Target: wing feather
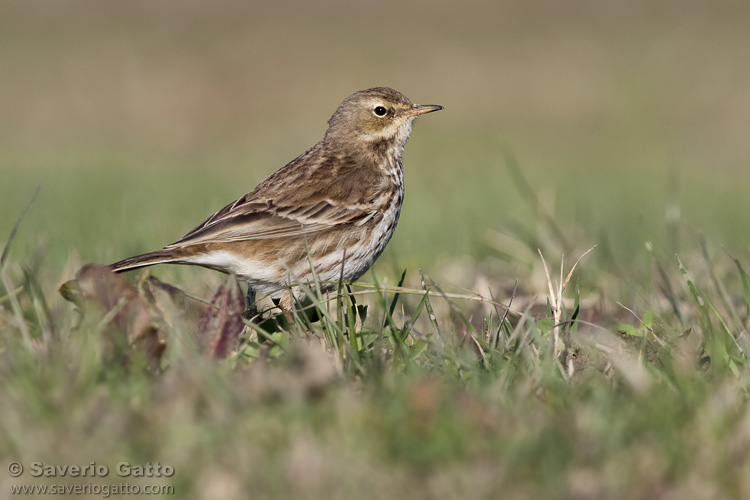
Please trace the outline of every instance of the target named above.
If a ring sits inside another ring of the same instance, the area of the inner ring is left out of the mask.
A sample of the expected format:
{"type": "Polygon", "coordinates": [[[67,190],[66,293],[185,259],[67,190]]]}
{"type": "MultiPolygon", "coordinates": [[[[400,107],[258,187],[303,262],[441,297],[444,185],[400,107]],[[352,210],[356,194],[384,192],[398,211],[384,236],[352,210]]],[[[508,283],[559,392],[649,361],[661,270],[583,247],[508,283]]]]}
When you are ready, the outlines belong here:
{"type": "Polygon", "coordinates": [[[302,205],[291,206],[275,206],[271,200],[249,199],[239,204],[235,203],[222,209],[205,222],[190,232],[181,239],[165,248],[171,248],[203,243],[231,242],[245,240],[256,240],[285,237],[292,237],[324,230],[343,224],[363,225],[376,214],[372,203],[347,203],[326,199],[313,199],[302,205]]]}
{"type": "Polygon", "coordinates": [[[242,241],[298,236],[328,229],[344,224],[363,225],[377,214],[376,202],[388,187],[379,172],[366,168],[352,158],[321,154],[319,143],[257,186],[254,190],[218,211],[178,241],[164,248],[169,249],[197,244],[242,241]],[[319,186],[314,190],[304,189],[311,185],[319,186]],[[288,189],[297,185],[299,189],[288,189]]]}
{"type": "Polygon", "coordinates": [[[306,213],[295,213],[301,211],[297,207],[293,211],[269,210],[248,211],[253,205],[244,206],[242,211],[235,211],[230,216],[217,219],[211,224],[197,228],[178,241],[164,248],[171,248],[203,243],[214,243],[298,236],[328,229],[341,224],[356,224],[372,217],[372,211],[362,207],[338,207],[325,201],[324,207],[319,203],[306,213]]]}

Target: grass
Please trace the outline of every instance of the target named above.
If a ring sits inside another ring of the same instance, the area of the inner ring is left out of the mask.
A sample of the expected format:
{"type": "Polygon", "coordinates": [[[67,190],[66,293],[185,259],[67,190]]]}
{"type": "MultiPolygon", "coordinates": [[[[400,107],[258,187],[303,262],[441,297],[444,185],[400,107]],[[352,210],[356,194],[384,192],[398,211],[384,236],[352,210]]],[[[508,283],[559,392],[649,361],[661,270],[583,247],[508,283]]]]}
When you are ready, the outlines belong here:
{"type": "MultiPolygon", "coordinates": [[[[78,309],[66,304],[22,262],[5,261],[2,268],[3,293],[0,298],[3,460],[63,464],[159,463],[174,466],[174,476],[130,480],[136,484],[170,484],[182,497],[241,497],[249,492],[261,497],[379,498],[396,495],[423,498],[511,497],[628,498],[687,496],[693,498],[742,498],[748,491],[750,428],[747,324],[750,307],[750,281],[742,261],[703,242],[694,253],[662,260],[649,244],[651,282],[636,285],[628,305],[614,306],[612,271],[596,267],[595,250],[570,269],[561,263],[559,279],[541,256],[520,280],[519,290],[484,296],[435,284],[424,274],[406,271],[397,283],[343,288],[331,297],[319,296],[314,283],[307,295],[321,320],[311,323],[301,315],[292,328],[280,329],[269,322],[247,329],[239,348],[222,362],[202,355],[193,314],[180,301],[153,294],[146,309],[167,348],[156,364],[133,338],[132,323],[110,323],[123,312],[121,303],[109,313],[97,307],[95,294],[78,309]],[[531,294],[526,290],[532,275],[542,271],[549,296],[531,294]]],[[[36,478],[34,484],[73,483],[72,479],[36,478]]],[[[537,224],[569,234],[545,215],[537,224]]],[[[476,272],[474,279],[491,283],[497,278],[476,272]]]]}
{"type": "Polygon", "coordinates": [[[429,8],[404,2],[347,10],[334,1],[311,8],[298,2],[275,6],[136,2],[82,11],[58,4],[2,6],[0,57],[8,70],[0,85],[0,236],[11,240],[0,266],[0,495],[8,497],[10,484],[151,484],[171,486],[184,498],[745,498],[750,496],[750,374],[748,370],[750,303],[746,125],[748,85],[746,6],[661,8],[641,1],[619,9],[578,2],[539,9],[520,2],[462,4],[461,14],[447,4],[429,8]],[[311,284],[308,298],[320,321],[301,314],[285,329],[271,320],[247,326],[242,340],[232,337],[238,291],[225,276],[205,270],[165,265],[125,282],[88,280],[102,287],[75,306],[57,292],[86,262],[107,263],[172,241],[318,139],[334,106],[350,91],[377,84],[391,84],[416,100],[444,104],[447,110],[418,122],[405,151],[406,201],[395,238],[363,282],[325,297],[311,284]],[[106,465],[107,478],[31,477],[31,462],[53,465],[106,465]],[[121,461],[171,465],[175,475],[124,479],[113,472],[121,461]],[[27,469],[17,480],[5,470],[15,460],[27,469]],[[181,288],[188,296],[156,284],[149,275],[181,288]],[[106,291],[130,301],[101,303],[106,291]],[[39,194],[9,237],[39,185],[39,194]],[[223,358],[221,345],[237,346],[223,358]]]}

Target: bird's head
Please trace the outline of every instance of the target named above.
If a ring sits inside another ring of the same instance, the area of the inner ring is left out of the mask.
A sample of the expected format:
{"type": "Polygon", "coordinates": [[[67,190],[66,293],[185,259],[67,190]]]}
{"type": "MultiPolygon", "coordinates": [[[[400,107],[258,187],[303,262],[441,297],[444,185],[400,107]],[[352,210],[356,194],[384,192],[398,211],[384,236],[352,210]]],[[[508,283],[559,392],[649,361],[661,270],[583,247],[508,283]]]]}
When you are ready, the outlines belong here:
{"type": "Polygon", "coordinates": [[[387,87],[377,87],[354,93],[343,101],[328,122],[329,126],[326,136],[327,140],[342,141],[349,144],[366,146],[386,144],[401,151],[410,133],[413,120],[419,115],[443,109],[440,105],[423,105],[415,104],[400,92],[387,87]]]}

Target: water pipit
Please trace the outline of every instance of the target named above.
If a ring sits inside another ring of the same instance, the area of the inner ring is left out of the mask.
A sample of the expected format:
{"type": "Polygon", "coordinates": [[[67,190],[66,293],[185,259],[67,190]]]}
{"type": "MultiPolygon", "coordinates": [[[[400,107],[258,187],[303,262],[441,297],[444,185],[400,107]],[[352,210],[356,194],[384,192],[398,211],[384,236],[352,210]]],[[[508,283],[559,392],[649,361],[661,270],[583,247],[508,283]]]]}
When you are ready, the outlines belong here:
{"type": "Polygon", "coordinates": [[[252,301],[256,293],[269,296],[286,311],[291,307],[291,296],[283,287],[313,281],[311,263],[324,292],[333,290],[340,279],[348,283],[361,277],[384,250],[397,225],[404,195],[402,153],[414,120],[419,115],[441,110],[443,106],[414,104],[405,96],[392,88],[378,87],[354,93],[342,102],[328,122],[328,128],[322,140],[267,178],[248,194],[221,209],[182,238],[158,251],[132,257],[110,265],[111,269],[118,272],[164,263],[196,265],[236,275],[248,284],[248,299],[252,301]]]}

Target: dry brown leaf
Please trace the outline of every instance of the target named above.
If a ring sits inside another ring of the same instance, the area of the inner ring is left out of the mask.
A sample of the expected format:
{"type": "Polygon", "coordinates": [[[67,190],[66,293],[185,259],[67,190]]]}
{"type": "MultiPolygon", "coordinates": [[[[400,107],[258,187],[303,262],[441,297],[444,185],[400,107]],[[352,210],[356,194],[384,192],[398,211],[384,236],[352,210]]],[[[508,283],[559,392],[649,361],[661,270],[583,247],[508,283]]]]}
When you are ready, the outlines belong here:
{"type": "Polygon", "coordinates": [[[151,313],[148,303],[126,279],[119,275],[114,273],[105,266],[89,264],[83,267],[78,271],[75,282],[66,282],[60,290],[65,298],[74,302],[80,306],[85,303],[91,303],[95,304],[106,313],[115,312],[111,321],[117,328],[128,336],[128,341],[135,346],[144,349],[151,361],[156,361],[160,359],[166,346],[164,342],[160,339],[157,331],[153,324],[151,313]]]}
{"type": "Polygon", "coordinates": [[[204,353],[216,359],[224,359],[233,351],[238,348],[241,336],[244,329],[243,314],[245,307],[244,296],[235,275],[230,275],[226,283],[220,286],[213,298],[209,307],[199,322],[198,335],[198,343],[204,353]]]}

